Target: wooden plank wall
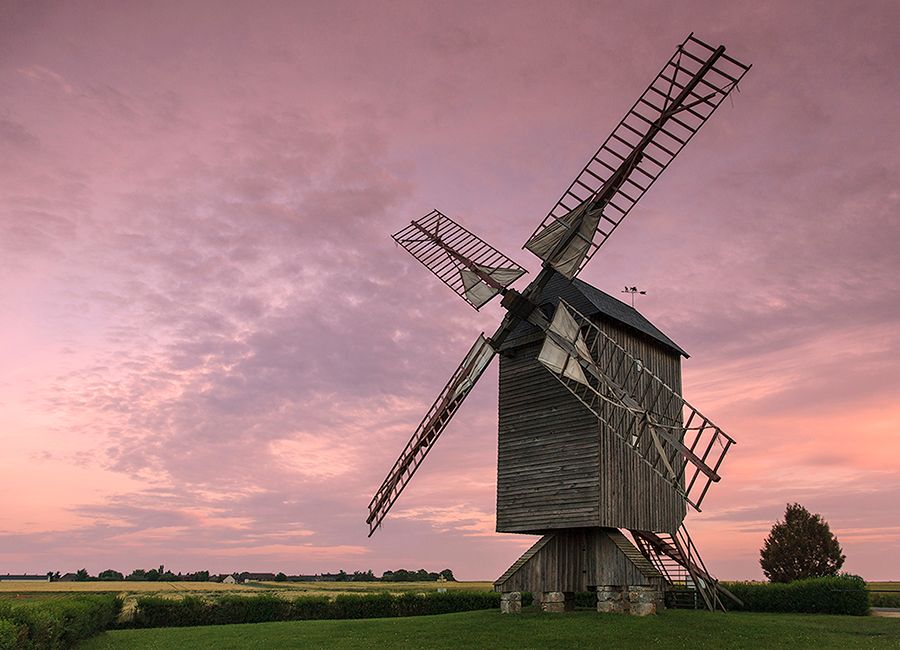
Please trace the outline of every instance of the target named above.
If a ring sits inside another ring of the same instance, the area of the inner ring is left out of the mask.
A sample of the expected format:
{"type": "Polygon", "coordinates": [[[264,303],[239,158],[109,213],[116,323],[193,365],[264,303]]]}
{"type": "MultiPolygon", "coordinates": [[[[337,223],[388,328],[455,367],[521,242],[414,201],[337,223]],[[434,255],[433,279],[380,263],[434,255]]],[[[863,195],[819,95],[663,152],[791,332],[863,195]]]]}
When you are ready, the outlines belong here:
{"type": "MultiPolygon", "coordinates": [[[[599,525],[612,527],[674,533],[685,517],[686,507],[683,499],[675,493],[669,484],[642,461],[634,451],[612,431],[600,426],[599,477],[599,525]]],[[[596,320],[601,329],[677,393],[681,395],[681,379],[680,356],[652,339],[636,333],[612,321],[596,320]]],[[[672,412],[665,414],[680,421],[680,413],[672,412]]],[[[612,406],[606,405],[605,409],[608,421],[612,406]]]]}
{"type": "Polygon", "coordinates": [[[661,579],[646,578],[608,536],[602,528],[587,529],[572,529],[550,533],[547,540],[538,551],[503,581],[495,583],[495,589],[504,592],[522,591],[537,592],[555,591],[572,592],[582,592],[594,587],[606,585],[660,585],[661,579]]]}
{"type": "MultiPolygon", "coordinates": [[[[541,343],[531,343],[501,355],[500,367],[497,508],[497,531],[502,532],[522,532],[541,533],[546,530],[590,526],[603,526],[674,532],[684,517],[685,507],[681,498],[611,431],[603,430],[595,416],[571,395],[536,359],[541,343]]],[[[680,357],[655,341],[611,321],[597,320],[604,331],[679,393],[681,389],[680,357]]]]}
{"type": "Polygon", "coordinates": [[[541,344],[534,343],[513,351],[512,356],[501,356],[500,365],[497,503],[497,531],[502,532],[537,532],[548,529],[597,525],[599,440],[596,417],[576,400],[536,359],[541,344]]]}

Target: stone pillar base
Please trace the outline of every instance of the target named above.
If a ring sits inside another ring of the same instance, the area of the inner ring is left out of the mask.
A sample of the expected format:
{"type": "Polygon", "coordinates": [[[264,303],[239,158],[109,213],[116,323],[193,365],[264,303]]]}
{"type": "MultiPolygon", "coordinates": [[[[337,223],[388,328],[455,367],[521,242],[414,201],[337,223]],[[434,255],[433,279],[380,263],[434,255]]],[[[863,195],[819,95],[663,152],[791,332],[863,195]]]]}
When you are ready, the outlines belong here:
{"type": "Polygon", "coordinates": [[[552,613],[560,613],[574,610],[574,592],[543,592],[540,597],[540,606],[542,611],[552,613]]]}
{"type": "Polygon", "coordinates": [[[501,593],[500,608],[502,614],[520,614],[522,610],[522,596],[520,592],[501,593]]]}
{"type": "Polygon", "coordinates": [[[663,609],[662,600],[663,595],[659,589],[651,586],[633,586],[629,587],[617,586],[602,586],[597,589],[598,600],[597,607],[598,612],[605,613],[630,614],[636,616],[646,616],[655,614],[663,609]]]}
{"type": "Polygon", "coordinates": [[[628,591],[629,612],[631,615],[644,616],[655,614],[664,609],[663,600],[663,592],[655,587],[649,586],[631,586],[628,591]]]}
{"type": "Polygon", "coordinates": [[[601,613],[607,613],[622,614],[626,613],[627,607],[627,602],[624,597],[624,591],[622,587],[618,586],[602,586],[597,588],[597,610],[601,613]]]}

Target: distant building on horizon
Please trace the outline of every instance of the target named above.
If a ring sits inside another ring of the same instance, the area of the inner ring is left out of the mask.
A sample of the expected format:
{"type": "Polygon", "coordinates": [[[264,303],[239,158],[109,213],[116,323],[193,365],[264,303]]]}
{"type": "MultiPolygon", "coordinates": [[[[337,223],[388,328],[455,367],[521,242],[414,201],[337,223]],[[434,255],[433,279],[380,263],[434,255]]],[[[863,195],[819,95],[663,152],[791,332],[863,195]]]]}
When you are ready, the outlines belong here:
{"type": "Polygon", "coordinates": [[[276,577],[276,573],[247,573],[245,574],[241,574],[242,579],[243,578],[242,582],[251,581],[275,581],[276,577]]]}
{"type": "Polygon", "coordinates": [[[51,574],[12,574],[8,573],[6,574],[0,574],[0,582],[51,582],[51,574]]]}

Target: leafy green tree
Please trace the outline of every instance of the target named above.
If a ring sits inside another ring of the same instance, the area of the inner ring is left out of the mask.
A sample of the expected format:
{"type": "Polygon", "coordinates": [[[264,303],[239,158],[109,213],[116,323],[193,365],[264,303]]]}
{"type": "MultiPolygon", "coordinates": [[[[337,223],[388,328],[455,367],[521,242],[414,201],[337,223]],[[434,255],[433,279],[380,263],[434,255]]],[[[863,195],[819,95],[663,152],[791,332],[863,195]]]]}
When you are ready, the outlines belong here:
{"type": "Polygon", "coordinates": [[[845,560],[840,544],[827,523],[819,514],[812,514],[798,503],[787,505],[783,522],[779,521],[774,524],[760,552],[760,565],[767,578],[772,582],[788,582],[799,579],[837,575],[845,560]]]}
{"type": "Polygon", "coordinates": [[[126,580],[131,581],[147,581],[147,572],[142,569],[135,569],[126,578],[126,580]]]}
{"type": "Polygon", "coordinates": [[[441,571],[439,574],[442,577],[447,581],[456,581],[454,576],[452,570],[448,568],[441,571]]]}
{"type": "Polygon", "coordinates": [[[275,581],[278,582],[283,582],[287,581],[287,576],[286,574],[282,572],[278,572],[275,577],[275,581]]]}
{"type": "Polygon", "coordinates": [[[75,581],[86,581],[90,580],[90,576],[86,569],[82,568],[82,569],[77,570],[75,577],[75,581]]]}
{"type": "Polygon", "coordinates": [[[124,579],[123,574],[117,571],[110,569],[102,571],[98,574],[98,580],[115,581],[121,581],[124,579]]]}

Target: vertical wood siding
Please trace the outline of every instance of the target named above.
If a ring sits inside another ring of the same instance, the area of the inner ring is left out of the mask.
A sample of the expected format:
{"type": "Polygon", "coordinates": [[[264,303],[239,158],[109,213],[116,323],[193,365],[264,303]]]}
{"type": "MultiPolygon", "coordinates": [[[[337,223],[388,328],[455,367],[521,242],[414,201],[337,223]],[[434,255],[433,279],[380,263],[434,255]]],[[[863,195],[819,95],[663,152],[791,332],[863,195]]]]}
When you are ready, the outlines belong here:
{"type": "Polygon", "coordinates": [[[617,530],[609,531],[598,528],[588,529],[572,529],[550,533],[531,549],[505,574],[494,585],[496,590],[504,592],[520,591],[541,592],[551,591],[580,592],[603,585],[662,585],[662,577],[653,569],[653,573],[658,577],[648,577],[630,560],[610,538],[608,533],[620,534],[617,530]]]}
{"type": "MultiPolygon", "coordinates": [[[[504,353],[500,361],[499,418],[497,502],[497,531],[502,532],[539,532],[556,529],[595,526],[674,532],[685,516],[684,501],[616,435],[599,424],[597,418],[576,399],[536,360],[541,343],[535,342],[504,353]]],[[[681,392],[680,357],[661,344],[612,321],[596,320],[603,330],[677,392],[681,392]]]]}
{"type": "Polygon", "coordinates": [[[501,532],[525,532],[596,525],[598,509],[598,478],[599,442],[596,417],[579,403],[536,359],[541,344],[536,343],[516,350],[512,356],[502,356],[500,362],[497,510],[497,530],[501,532]]]}

